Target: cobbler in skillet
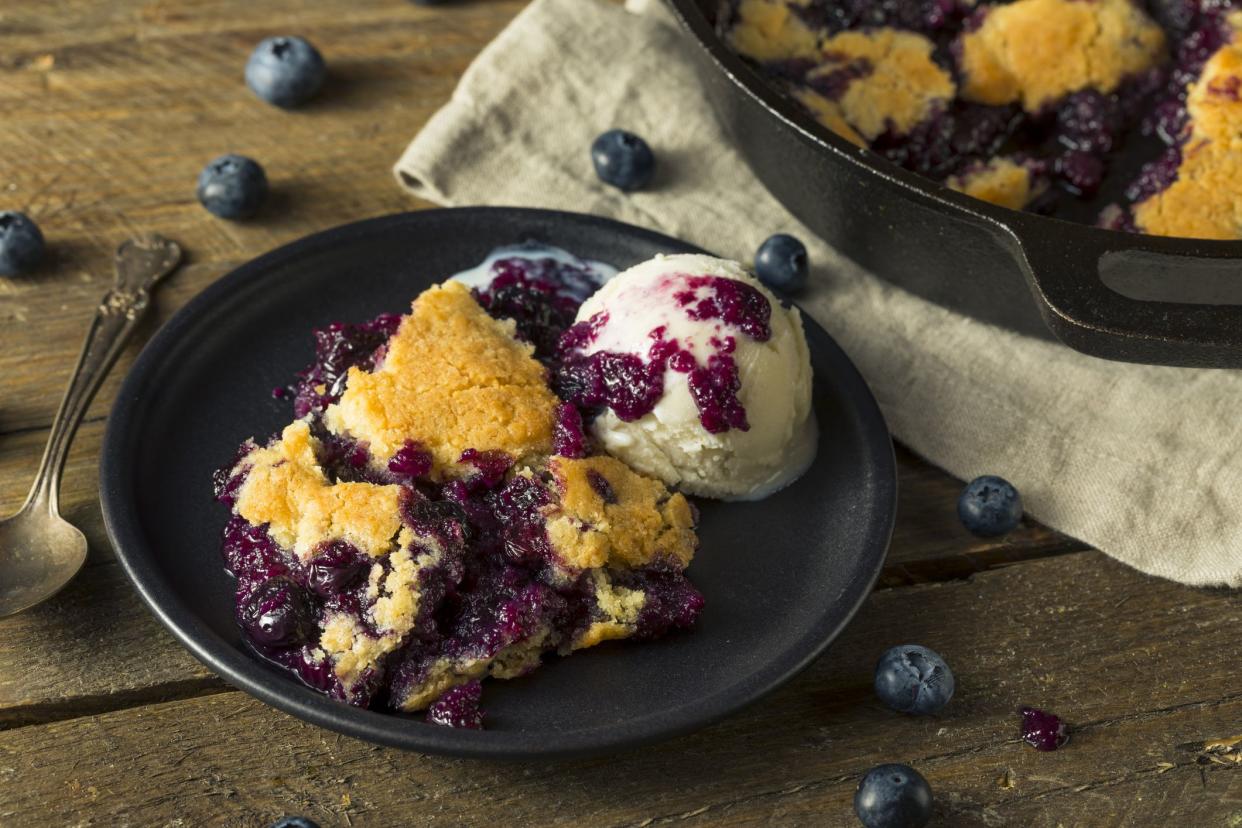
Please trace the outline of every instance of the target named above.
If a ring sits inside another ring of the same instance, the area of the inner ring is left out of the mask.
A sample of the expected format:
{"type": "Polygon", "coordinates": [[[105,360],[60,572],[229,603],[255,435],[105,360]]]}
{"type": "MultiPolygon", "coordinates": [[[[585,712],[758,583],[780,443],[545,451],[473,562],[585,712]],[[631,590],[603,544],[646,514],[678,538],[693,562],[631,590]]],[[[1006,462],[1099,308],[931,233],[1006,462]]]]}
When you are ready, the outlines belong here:
{"type": "Polygon", "coordinates": [[[1154,234],[1221,239],[1242,238],[1242,185],[1236,184],[1238,125],[1242,125],[1242,44],[1235,45],[1242,18],[1227,0],[1021,0],[998,4],[965,0],[728,0],[717,22],[727,42],[832,131],[903,166],[970,195],[1006,207],[1051,212],[1068,201],[1092,199],[1111,176],[1118,176],[1117,201],[1102,208],[1097,219],[1102,226],[1154,234]],[[1163,146],[1137,171],[1116,159],[1126,143],[1163,146]]]}

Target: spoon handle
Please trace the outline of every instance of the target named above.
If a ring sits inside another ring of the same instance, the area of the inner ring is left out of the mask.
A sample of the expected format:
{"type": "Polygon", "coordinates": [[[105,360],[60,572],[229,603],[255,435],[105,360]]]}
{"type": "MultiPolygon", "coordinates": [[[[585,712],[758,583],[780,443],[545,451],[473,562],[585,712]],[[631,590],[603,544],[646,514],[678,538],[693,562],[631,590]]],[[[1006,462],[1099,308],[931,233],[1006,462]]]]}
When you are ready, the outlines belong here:
{"type": "Polygon", "coordinates": [[[118,248],[115,258],[116,277],[114,285],[100,302],[88,331],[74,372],[56,415],[38,472],[23,509],[42,506],[57,514],[60,478],[71,441],[91,401],[149,306],[151,289],[162,277],[174,270],[181,258],[180,248],[175,243],[155,234],[129,239],[118,248]]]}

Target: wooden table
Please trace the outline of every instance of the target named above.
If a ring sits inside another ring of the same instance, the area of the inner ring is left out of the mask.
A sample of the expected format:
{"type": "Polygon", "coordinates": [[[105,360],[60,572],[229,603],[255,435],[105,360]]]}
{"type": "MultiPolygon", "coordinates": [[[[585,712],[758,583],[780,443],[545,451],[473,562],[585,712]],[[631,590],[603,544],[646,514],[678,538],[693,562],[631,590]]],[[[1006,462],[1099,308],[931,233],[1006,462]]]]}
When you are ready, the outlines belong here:
{"type": "MultiPolygon", "coordinates": [[[[52,602],[0,622],[0,825],[265,825],[282,814],[304,814],[328,825],[852,825],[851,796],[861,773],[878,762],[909,761],[929,777],[941,825],[1242,825],[1242,701],[1236,657],[1242,602],[1234,592],[1191,589],[1141,576],[1070,539],[1030,523],[1000,543],[974,540],[958,526],[953,508],[961,484],[899,449],[902,496],[889,564],[873,597],[830,653],[772,698],[701,733],[641,751],[587,762],[508,764],[425,757],[371,746],[302,723],[228,687],[187,654],[146,611],[125,578],[104,535],[97,498],[97,460],[106,413],[135,343],[94,403],[69,459],[62,498],[66,516],[89,535],[91,559],[78,579],[52,602]],[[919,642],[945,653],[959,677],[957,697],[940,718],[907,718],[883,709],[871,693],[871,669],[883,647],[919,642]],[[1042,755],[1018,742],[1016,706],[1023,703],[1047,706],[1075,725],[1069,747],[1042,755]]],[[[278,244],[338,223],[420,207],[392,183],[389,168],[410,137],[447,97],[470,60],[524,4],[518,0],[480,0],[428,9],[397,0],[6,0],[0,8],[0,207],[27,210],[48,234],[52,262],[32,278],[0,280],[0,511],[16,510],[28,485],[90,313],[109,281],[111,252],[129,233],[152,229],[183,243],[189,263],[157,293],[161,320],[219,275],[278,244]],[[328,57],[334,77],[318,103],[286,114],[256,101],[240,82],[245,57],[261,36],[292,31],[310,37],[328,57]],[[206,160],[228,150],[260,158],[274,184],[274,199],[258,220],[240,224],[213,219],[193,199],[194,179],[206,160]]]]}

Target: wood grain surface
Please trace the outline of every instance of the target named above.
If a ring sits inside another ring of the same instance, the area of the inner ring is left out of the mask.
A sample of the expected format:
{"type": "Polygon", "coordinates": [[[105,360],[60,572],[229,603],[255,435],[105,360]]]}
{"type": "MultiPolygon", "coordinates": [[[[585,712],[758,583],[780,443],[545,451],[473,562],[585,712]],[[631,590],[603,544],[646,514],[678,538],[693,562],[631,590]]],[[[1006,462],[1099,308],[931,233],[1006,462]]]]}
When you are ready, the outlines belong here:
{"type": "MultiPolygon", "coordinates": [[[[936,826],[1242,825],[1242,697],[1234,662],[1242,599],[1226,591],[1196,590],[1140,576],[1067,537],[1030,523],[998,542],[973,539],[958,526],[953,505],[961,484],[899,448],[901,496],[893,548],[876,593],[830,653],[770,699],[701,733],[604,760],[511,764],[424,757],[371,746],[299,722],[231,689],[186,653],[141,605],[109,547],[97,503],[97,462],[107,411],[137,341],[104,386],[73,446],[61,494],[64,511],[89,537],[89,565],[72,585],[46,605],[0,622],[0,825],[266,825],[283,814],[304,814],[328,825],[855,825],[849,800],[863,771],[881,761],[910,761],[929,777],[937,796],[936,826]],[[958,695],[942,717],[910,718],[883,710],[870,691],[871,668],[885,646],[921,642],[946,654],[958,674],[958,695]],[[1048,706],[1075,725],[1071,744],[1055,754],[1039,754],[1018,742],[1015,707],[1025,703],[1048,706]]],[[[109,283],[113,248],[133,231],[157,231],[180,241],[188,262],[157,294],[154,326],[222,273],[279,244],[339,223],[424,206],[395,187],[388,170],[407,142],[448,96],[471,59],[525,5],[521,0],[461,0],[430,8],[399,0],[6,0],[0,4],[0,208],[30,212],[47,234],[51,256],[38,273],[0,283],[0,511],[20,506],[93,306],[109,283]],[[253,98],[240,80],[247,53],[262,36],[304,34],[323,50],[333,74],[321,97],[304,110],[284,113],[253,98]],[[255,221],[234,224],[211,218],[193,199],[195,175],[211,157],[234,150],[260,159],[271,177],[274,196],[255,221]]]]}

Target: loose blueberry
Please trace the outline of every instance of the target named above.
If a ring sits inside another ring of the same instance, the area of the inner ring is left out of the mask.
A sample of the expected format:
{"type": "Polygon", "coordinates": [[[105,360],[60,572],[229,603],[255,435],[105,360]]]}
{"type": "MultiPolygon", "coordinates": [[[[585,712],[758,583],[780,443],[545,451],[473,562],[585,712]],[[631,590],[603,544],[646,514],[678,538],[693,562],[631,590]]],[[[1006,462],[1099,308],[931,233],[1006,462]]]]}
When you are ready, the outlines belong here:
{"type": "Polygon", "coordinates": [[[0,275],[15,275],[29,271],[35,268],[41,260],[44,252],[44,238],[39,228],[29,217],[19,212],[0,212],[0,275]]]}
{"type": "Polygon", "coordinates": [[[601,180],[625,192],[630,192],[641,189],[649,183],[655,170],[655,157],[646,141],[634,134],[620,129],[614,129],[600,135],[592,144],[591,155],[595,171],[601,180]]]}
{"type": "Polygon", "coordinates": [[[782,292],[789,293],[798,291],[805,285],[808,274],[808,253],[803,243],[793,236],[786,234],[776,234],[764,241],[758,249],[754,262],[755,271],[760,281],[769,287],[782,292]]]}
{"type": "Polygon", "coordinates": [[[313,629],[310,611],[302,588],[288,577],[278,576],[262,582],[239,608],[240,621],[242,625],[256,643],[269,646],[292,646],[306,641],[313,629]]]}
{"type": "Polygon", "coordinates": [[[1061,718],[1050,712],[1027,706],[1023,706],[1018,709],[1022,720],[1021,730],[1023,741],[1040,751],[1053,751],[1064,745],[1069,739],[1068,728],[1061,718]]]}
{"type": "Polygon", "coordinates": [[[321,87],[326,76],[326,65],[320,53],[307,41],[301,37],[284,36],[265,39],[256,48],[248,60],[245,71],[245,79],[248,87],[264,101],[285,108],[296,107],[313,97],[321,87]]]}
{"type": "Polygon", "coordinates": [[[284,817],[271,824],[270,828],[320,828],[319,824],[307,818],[298,816],[288,816],[284,817]]]}
{"type": "Polygon", "coordinates": [[[906,764],[888,764],[878,766],[869,771],[861,781],[854,797],[855,813],[866,828],[921,828],[931,819],[933,805],[933,796],[926,779],[916,770],[906,764]]]}
{"type": "Polygon", "coordinates": [[[955,680],[952,672],[941,656],[928,648],[916,645],[905,645],[891,648],[882,655],[875,669],[874,684],[876,694],[886,706],[903,713],[930,714],[938,712],[950,701],[955,689],[955,680]]]}
{"type": "Polygon", "coordinates": [[[328,597],[342,592],[357,584],[370,568],[358,549],[346,541],[336,540],[324,544],[310,560],[307,565],[307,585],[320,596],[328,597]]]}
{"type": "Polygon", "coordinates": [[[237,219],[249,217],[258,211],[268,192],[268,186],[264,169],[256,162],[241,155],[230,154],[216,158],[204,168],[198,179],[197,198],[208,211],[222,218],[237,219]]]}
{"type": "Polygon", "coordinates": [[[1014,486],[1002,478],[986,474],[973,480],[964,489],[958,501],[958,512],[959,518],[967,530],[980,537],[989,537],[1003,535],[1017,528],[1023,513],[1021,498],[1014,486]]]}

